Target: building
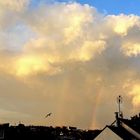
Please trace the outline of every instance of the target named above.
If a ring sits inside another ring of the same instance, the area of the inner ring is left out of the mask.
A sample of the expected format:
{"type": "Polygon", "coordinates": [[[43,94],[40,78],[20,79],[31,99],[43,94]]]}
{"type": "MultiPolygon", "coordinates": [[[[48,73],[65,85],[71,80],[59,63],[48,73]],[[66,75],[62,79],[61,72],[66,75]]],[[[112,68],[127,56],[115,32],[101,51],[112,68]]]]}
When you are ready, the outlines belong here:
{"type": "Polygon", "coordinates": [[[122,140],[117,134],[113,132],[109,126],[106,126],[101,132],[95,139],[96,140],[110,140],[108,139],[113,140],[122,140]]]}
{"type": "Polygon", "coordinates": [[[110,125],[106,126],[94,140],[140,140],[140,114],[138,118],[138,116],[133,117],[130,119],[125,119],[121,117],[120,117],[119,113],[116,113],[116,120],[110,125]]]}
{"type": "Polygon", "coordinates": [[[9,127],[9,123],[4,123],[6,124],[0,124],[0,140],[4,140],[5,138],[5,134],[8,127],[9,127]]]}

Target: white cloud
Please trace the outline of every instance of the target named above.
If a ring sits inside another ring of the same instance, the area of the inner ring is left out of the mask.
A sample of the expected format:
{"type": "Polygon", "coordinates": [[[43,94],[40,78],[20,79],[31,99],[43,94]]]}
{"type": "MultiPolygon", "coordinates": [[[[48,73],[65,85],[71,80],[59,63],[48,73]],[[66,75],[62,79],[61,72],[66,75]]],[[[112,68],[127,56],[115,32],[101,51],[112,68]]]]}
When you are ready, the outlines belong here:
{"type": "MultiPolygon", "coordinates": [[[[9,108],[17,112],[21,111],[24,115],[29,113],[32,119],[39,123],[45,123],[45,121],[34,116],[46,113],[46,110],[53,111],[55,115],[49,123],[52,125],[76,125],[82,127],[90,127],[96,121],[97,126],[103,126],[110,122],[114,117],[112,112],[116,111],[115,102],[116,96],[121,92],[128,102],[125,108],[130,108],[134,106],[139,106],[139,101],[137,100],[138,94],[133,92],[133,89],[139,89],[139,83],[136,88],[135,85],[139,79],[139,55],[140,51],[139,46],[139,39],[138,35],[140,31],[140,23],[139,16],[131,15],[111,15],[105,16],[97,12],[96,9],[87,5],[83,5],[76,3],[59,3],[43,5],[29,9],[28,10],[29,1],[21,1],[15,0],[12,4],[11,1],[0,2],[2,8],[0,15],[0,82],[1,96],[3,99],[2,108],[6,109],[9,108]],[[127,81],[133,81],[133,84],[128,84],[127,81]],[[133,94],[126,93],[131,89],[133,94]],[[11,107],[5,103],[10,102],[11,107]],[[109,108],[108,112],[103,111],[109,108]],[[9,15],[14,16],[9,19],[9,15]],[[106,121],[102,118],[106,116],[106,121]],[[109,98],[111,102],[107,102],[109,98]]],[[[126,110],[126,114],[132,113],[131,110],[126,110]]]]}
{"type": "Polygon", "coordinates": [[[136,56],[140,54],[140,43],[131,42],[127,42],[122,45],[122,49],[125,55],[130,56],[136,56]]]}
{"type": "Polygon", "coordinates": [[[121,14],[116,16],[114,15],[107,16],[108,22],[108,24],[111,28],[112,26],[113,31],[122,36],[126,36],[130,28],[131,28],[137,25],[140,26],[140,18],[138,16],[132,15],[127,15],[121,14]]]}
{"type": "Polygon", "coordinates": [[[9,0],[3,0],[5,1],[0,1],[0,7],[4,9],[0,9],[2,10],[6,9],[4,10],[8,10],[19,11],[17,12],[24,10],[22,9],[27,8],[25,7],[29,4],[30,0],[11,0],[13,1],[9,0]]]}

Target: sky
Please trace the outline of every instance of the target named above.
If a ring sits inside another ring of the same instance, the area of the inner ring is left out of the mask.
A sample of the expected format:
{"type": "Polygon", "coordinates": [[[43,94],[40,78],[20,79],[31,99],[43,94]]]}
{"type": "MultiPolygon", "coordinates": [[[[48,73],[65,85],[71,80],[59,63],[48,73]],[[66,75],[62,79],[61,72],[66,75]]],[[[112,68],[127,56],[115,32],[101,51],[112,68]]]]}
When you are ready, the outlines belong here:
{"type": "MultiPolygon", "coordinates": [[[[116,14],[116,15],[121,13],[128,14],[133,14],[140,15],[140,7],[139,9],[140,1],[138,0],[70,0],[72,1],[66,0],[57,0],[57,2],[77,2],[83,4],[88,4],[94,7],[100,12],[104,13],[105,14],[116,14]]],[[[43,2],[44,3],[50,3],[55,1],[53,0],[32,0],[32,5],[38,5],[38,4],[43,2]]]]}
{"type": "Polygon", "coordinates": [[[90,0],[92,1],[86,0],[88,1],[84,0],[80,0],[77,2],[82,3],[87,3],[97,8],[98,10],[98,11],[109,14],[116,14],[116,15],[121,13],[128,14],[133,14],[140,15],[140,10],[139,6],[140,2],[139,0],[132,1],[134,0],[99,0],[101,1],[97,0],[90,0]]]}
{"type": "Polygon", "coordinates": [[[91,1],[72,1],[36,0],[6,0],[0,2],[0,117],[0,123],[8,122],[12,124],[17,124],[21,122],[27,125],[75,126],[84,129],[93,129],[102,128],[106,125],[111,124],[114,120],[114,112],[118,111],[118,107],[116,99],[120,94],[123,98],[123,102],[121,108],[125,118],[139,113],[140,103],[140,24],[139,1],[125,0],[99,1],[95,0],[91,1]],[[53,114],[46,119],[45,117],[49,112],[53,114]]]}

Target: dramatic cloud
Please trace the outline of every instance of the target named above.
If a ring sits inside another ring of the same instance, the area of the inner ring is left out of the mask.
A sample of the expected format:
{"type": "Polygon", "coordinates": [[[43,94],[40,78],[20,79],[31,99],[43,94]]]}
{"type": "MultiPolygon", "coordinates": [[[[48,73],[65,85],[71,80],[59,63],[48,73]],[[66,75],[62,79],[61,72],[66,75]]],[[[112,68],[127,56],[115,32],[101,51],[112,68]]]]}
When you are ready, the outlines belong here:
{"type": "Polygon", "coordinates": [[[0,4],[1,8],[3,8],[1,11],[4,9],[6,10],[19,11],[24,10],[22,9],[26,8],[27,4],[28,6],[29,0],[14,0],[12,1],[8,0],[4,0],[6,1],[1,1],[0,4]]]}
{"type": "Polygon", "coordinates": [[[124,115],[130,115],[137,112],[140,105],[140,86],[139,78],[140,63],[139,61],[140,47],[139,35],[140,31],[140,17],[135,15],[126,15],[122,14],[118,15],[104,15],[98,12],[95,8],[88,5],[82,5],[78,3],[67,3],[41,4],[37,6],[32,5],[32,1],[26,0],[5,0],[5,2],[0,2],[0,81],[1,97],[0,101],[1,105],[0,113],[3,113],[1,121],[8,121],[15,122],[20,120],[26,123],[54,125],[72,125],[84,128],[90,128],[101,127],[113,121],[114,117],[113,113],[117,110],[116,103],[116,98],[120,93],[124,98],[124,106],[123,104],[124,115]],[[52,119],[50,116],[49,120],[44,120],[44,116],[48,111],[53,112],[52,119]]]}
{"type": "Polygon", "coordinates": [[[122,47],[122,49],[127,56],[136,56],[140,54],[140,43],[128,42],[126,43],[124,43],[122,47]]]}
{"type": "Polygon", "coordinates": [[[140,26],[139,20],[140,18],[137,16],[133,15],[129,15],[127,16],[122,14],[118,16],[111,15],[107,17],[109,18],[108,23],[111,27],[112,27],[114,32],[118,33],[118,34],[123,36],[127,35],[128,30],[137,25],[138,26],[140,26]]]}

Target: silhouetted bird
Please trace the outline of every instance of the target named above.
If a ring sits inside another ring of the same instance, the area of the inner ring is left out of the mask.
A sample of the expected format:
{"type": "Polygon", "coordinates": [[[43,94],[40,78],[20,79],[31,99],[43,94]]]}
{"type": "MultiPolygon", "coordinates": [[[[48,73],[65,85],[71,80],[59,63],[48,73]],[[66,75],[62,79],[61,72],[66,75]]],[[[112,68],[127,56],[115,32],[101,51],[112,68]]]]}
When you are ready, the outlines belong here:
{"type": "Polygon", "coordinates": [[[51,116],[52,113],[48,113],[45,117],[46,118],[50,116],[51,116]]]}

